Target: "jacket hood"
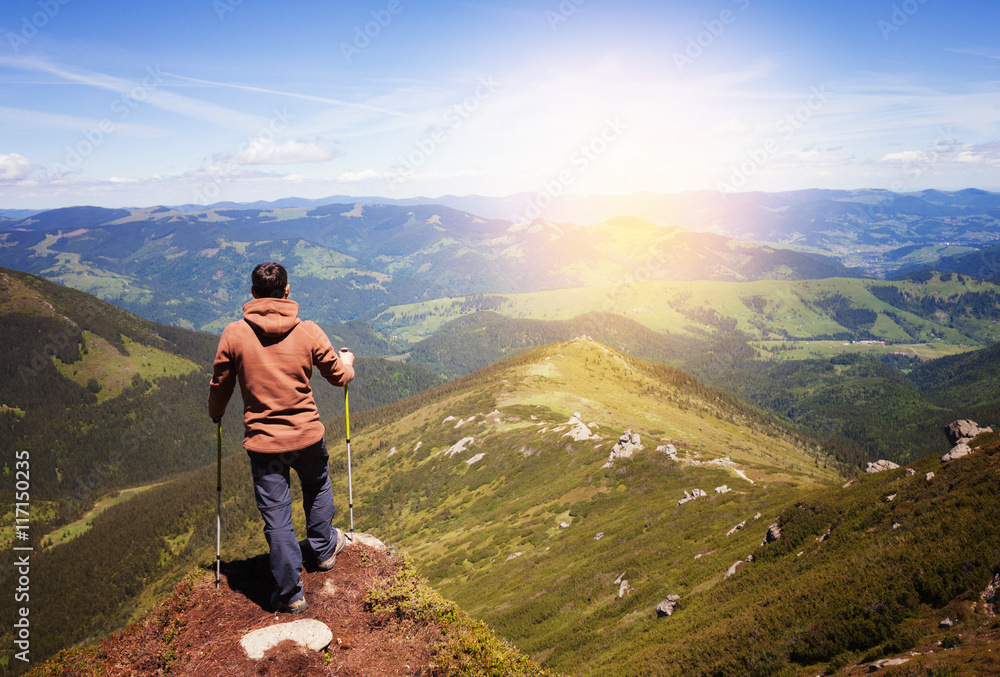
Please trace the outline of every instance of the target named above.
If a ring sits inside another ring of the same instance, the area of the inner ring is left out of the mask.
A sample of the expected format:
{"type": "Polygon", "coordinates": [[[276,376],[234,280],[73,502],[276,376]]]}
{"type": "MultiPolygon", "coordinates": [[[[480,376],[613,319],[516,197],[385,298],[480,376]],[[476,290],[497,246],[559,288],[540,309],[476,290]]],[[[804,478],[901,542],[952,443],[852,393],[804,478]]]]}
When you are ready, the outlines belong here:
{"type": "Polygon", "coordinates": [[[249,301],[243,306],[244,318],[257,332],[272,338],[282,337],[301,322],[298,316],[299,307],[297,303],[287,299],[261,298],[249,301]]]}

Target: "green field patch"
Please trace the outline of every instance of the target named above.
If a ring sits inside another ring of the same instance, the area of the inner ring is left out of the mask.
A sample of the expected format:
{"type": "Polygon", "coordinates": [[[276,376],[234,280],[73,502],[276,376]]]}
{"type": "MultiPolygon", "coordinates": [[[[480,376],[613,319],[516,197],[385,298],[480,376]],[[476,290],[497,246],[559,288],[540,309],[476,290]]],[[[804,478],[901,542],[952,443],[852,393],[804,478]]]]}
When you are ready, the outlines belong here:
{"type": "Polygon", "coordinates": [[[42,541],[46,549],[53,548],[77,537],[89,530],[94,519],[103,512],[112,506],[130,500],[137,495],[154,487],[159,486],[162,482],[127,489],[114,493],[98,502],[91,510],[78,520],[72,523],[58,528],[44,536],[42,541]]]}
{"type": "Polygon", "coordinates": [[[100,403],[119,394],[130,385],[135,376],[151,381],[162,376],[177,376],[186,374],[202,368],[191,360],[139,343],[123,336],[125,352],[120,352],[103,338],[86,330],[83,334],[86,350],[80,360],[67,364],[54,357],[53,361],[62,375],[95,393],[100,403]]]}

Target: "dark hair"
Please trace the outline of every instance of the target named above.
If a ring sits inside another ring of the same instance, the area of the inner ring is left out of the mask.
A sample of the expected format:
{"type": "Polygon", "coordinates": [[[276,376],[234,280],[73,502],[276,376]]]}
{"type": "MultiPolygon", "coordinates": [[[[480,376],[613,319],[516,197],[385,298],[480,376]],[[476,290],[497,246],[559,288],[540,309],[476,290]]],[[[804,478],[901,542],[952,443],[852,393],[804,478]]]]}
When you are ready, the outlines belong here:
{"type": "Polygon", "coordinates": [[[260,298],[282,298],[288,282],[286,269],[281,265],[275,262],[265,262],[256,266],[251,274],[252,287],[260,298]]]}

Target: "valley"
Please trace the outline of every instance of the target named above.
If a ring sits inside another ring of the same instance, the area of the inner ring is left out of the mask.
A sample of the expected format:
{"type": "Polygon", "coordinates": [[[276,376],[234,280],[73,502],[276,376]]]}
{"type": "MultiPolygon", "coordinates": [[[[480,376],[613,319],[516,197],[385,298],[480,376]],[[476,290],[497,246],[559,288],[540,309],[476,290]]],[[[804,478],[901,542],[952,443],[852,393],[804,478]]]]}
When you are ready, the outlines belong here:
{"type": "MultiPolygon", "coordinates": [[[[993,669],[987,651],[997,632],[977,599],[1000,567],[995,529],[979,516],[997,511],[997,437],[983,436],[972,456],[947,463],[944,425],[958,418],[1000,424],[1000,289],[994,276],[977,274],[992,254],[983,210],[993,210],[993,194],[894,196],[807,193],[743,196],[742,222],[707,198],[698,223],[675,209],[671,223],[657,222],[651,200],[641,215],[512,224],[482,201],[407,205],[354,203],[105,209],[84,207],[10,216],[0,228],[0,332],[8,352],[0,363],[0,442],[8,449],[32,449],[34,574],[41,593],[32,611],[39,657],[99,639],[153,607],[185,576],[214,559],[214,430],[203,408],[218,331],[240,315],[251,265],[266,258],[287,262],[294,299],[333,339],[358,353],[358,380],[351,388],[355,510],[358,526],[408,554],[427,582],[544,668],[562,674],[842,675],[878,659],[918,649],[920,665],[938,665],[932,646],[952,638],[931,621],[943,612],[959,618],[965,660],[993,669]],[[89,585],[59,573],[77,562],[107,574],[89,585]],[[879,457],[909,466],[873,476],[861,471],[879,457]],[[938,247],[929,242],[952,231],[965,233],[938,247]],[[672,615],[657,614],[657,606],[675,596],[672,615]],[[865,199],[887,210],[858,212],[865,199]],[[913,219],[931,203],[940,215],[913,219]]],[[[241,568],[267,550],[247,478],[237,410],[224,418],[224,561],[241,568]]],[[[327,430],[340,526],[345,526],[346,467],[342,392],[317,382],[315,396],[327,430]]]]}

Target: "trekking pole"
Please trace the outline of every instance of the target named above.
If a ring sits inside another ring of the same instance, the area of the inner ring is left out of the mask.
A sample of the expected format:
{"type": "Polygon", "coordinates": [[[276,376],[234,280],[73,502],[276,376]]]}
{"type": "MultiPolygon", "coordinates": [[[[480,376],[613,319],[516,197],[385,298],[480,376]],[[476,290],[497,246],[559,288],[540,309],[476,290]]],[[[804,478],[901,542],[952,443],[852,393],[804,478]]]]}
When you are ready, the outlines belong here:
{"type": "Polygon", "coordinates": [[[351,464],[350,431],[349,416],[349,392],[348,385],[345,383],[345,414],[346,436],[347,455],[349,494],[350,524],[351,540],[353,540],[354,527],[353,514],[353,494],[351,464]]]}
{"type": "Polygon", "coordinates": [[[216,524],[217,528],[216,551],[216,578],[215,583],[217,590],[220,586],[221,562],[221,507],[222,485],[221,465],[222,457],[222,443],[221,418],[217,426],[217,517],[216,524]]]}

